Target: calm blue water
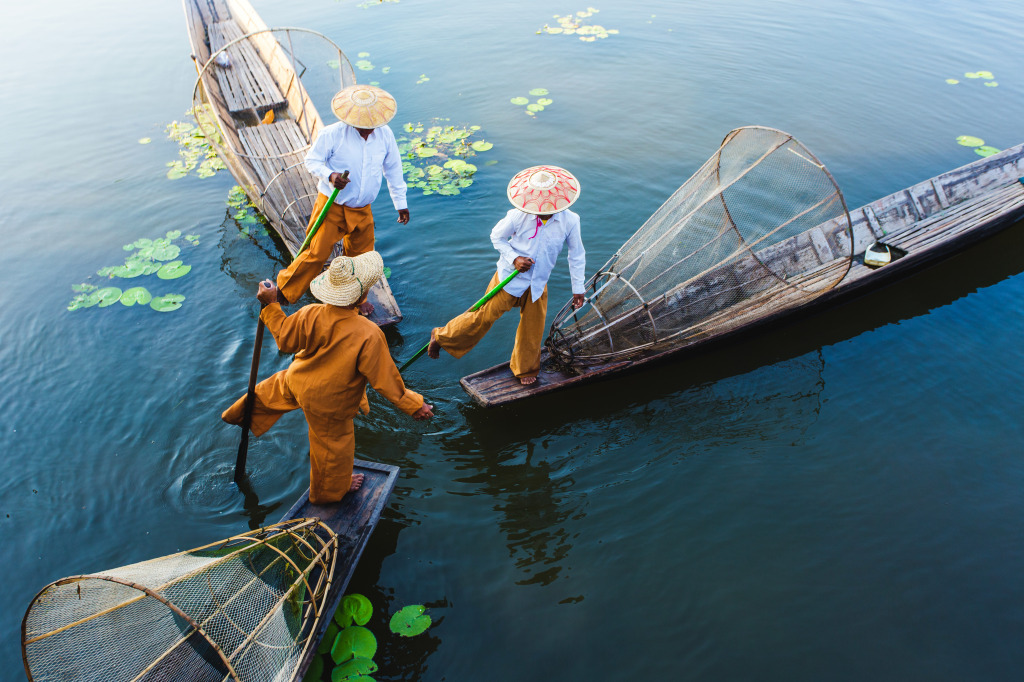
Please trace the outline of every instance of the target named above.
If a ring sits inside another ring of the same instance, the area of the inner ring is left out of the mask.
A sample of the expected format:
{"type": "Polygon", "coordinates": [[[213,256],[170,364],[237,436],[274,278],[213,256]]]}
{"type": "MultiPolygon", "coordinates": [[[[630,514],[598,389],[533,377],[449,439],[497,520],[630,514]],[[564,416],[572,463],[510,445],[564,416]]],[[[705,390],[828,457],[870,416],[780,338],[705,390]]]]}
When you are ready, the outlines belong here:
{"type": "MultiPolygon", "coordinates": [[[[947,263],[842,309],[708,355],[496,411],[480,410],[459,389],[458,377],[507,359],[515,322],[510,315],[464,360],[420,361],[406,376],[438,409],[432,424],[414,423],[374,395],[375,411],[357,425],[357,455],[402,466],[402,479],[351,586],[375,602],[381,680],[663,679],[902,680],[1012,679],[1024,666],[1024,503],[1022,318],[1024,230],[1019,226],[947,263]],[[427,603],[437,623],[425,636],[401,642],[386,634],[387,614],[408,603],[427,603]]],[[[230,480],[238,432],[220,423],[219,412],[245,388],[255,320],[254,283],[275,271],[283,255],[270,239],[244,239],[225,208],[230,175],[167,181],[165,164],[178,154],[163,128],[189,108],[195,72],[178,3],[58,2],[0,4],[2,117],[0,359],[0,541],[0,669],[5,680],[20,678],[19,620],[36,590],[58,577],[101,570],[203,544],[281,515],[308,485],[304,420],[295,412],[251,448],[250,468],[260,507],[246,506],[230,480]],[[193,272],[166,285],[188,297],[182,310],[167,314],[120,306],[67,312],[72,286],[125,257],[121,245],[175,229],[201,238],[182,252],[193,272]]],[[[432,327],[467,307],[490,277],[495,257],[486,233],[506,209],[504,184],[522,166],[548,162],[571,168],[584,185],[579,203],[591,274],[739,125],[762,124],[791,132],[825,162],[854,207],[977,158],[954,138],[972,134],[1001,149],[1022,142],[1024,5],[1017,2],[689,2],[650,0],[601,4],[592,20],[621,33],[592,43],[534,32],[554,15],[586,9],[582,3],[405,0],[360,8],[354,0],[256,0],[267,24],[310,27],[331,37],[352,57],[365,50],[378,69],[360,80],[377,80],[399,99],[398,124],[440,117],[475,126],[495,145],[472,187],[459,197],[411,196],[412,224],[395,226],[386,193],[377,203],[378,241],[406,320],[388,337],[395,357],[408,357],[432,327]],[[541,86],[555,102],[533,120],[508,100],[541,86]],[[998,88],[962,76],[975,70],[993,71],[998,88]]],[[[564,261],[551,282],[553,302],[570,293],[564,261]]],[[[261,375],[284,368],[289,360],[267,347],[261,375]]]]}

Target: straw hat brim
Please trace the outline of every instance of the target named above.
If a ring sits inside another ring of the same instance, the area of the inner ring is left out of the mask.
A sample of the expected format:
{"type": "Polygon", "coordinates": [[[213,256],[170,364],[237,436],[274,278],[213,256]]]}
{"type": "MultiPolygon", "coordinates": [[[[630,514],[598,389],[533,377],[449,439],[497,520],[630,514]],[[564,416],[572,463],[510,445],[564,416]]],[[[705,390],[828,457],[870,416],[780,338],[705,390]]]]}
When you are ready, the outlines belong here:
{"type": "Polygon", "coordinates": [[[508,199],[516,208],[526,213],[537,215],[553,214],[566,209],[573,205],[579,197],[580,191],[579,180],[568,171],[557,166],[541,165],[525,169],[516,174],[509,183],[507,190],[508,199]]]}
{"type": "Polygon", "coordinates": [[[328,270],[315,278],[310,284],[310,291],[319,301],[335,306],[344,307],[354,305],[383,275],[383,262],[381,256],[375,250],[352,258],[341,256],[333,260],[328,270]]]}
{"type": "Polygon", "coordinates": [[[364,85],[355,85],[343,89],[334,96],[331,106],[334,113],[340,120],[349,125],[357,128],[370,129],[381,127],[393,119],[397,111],[397,104],[393,96],[383,89],[374,86],[364,85]]]}

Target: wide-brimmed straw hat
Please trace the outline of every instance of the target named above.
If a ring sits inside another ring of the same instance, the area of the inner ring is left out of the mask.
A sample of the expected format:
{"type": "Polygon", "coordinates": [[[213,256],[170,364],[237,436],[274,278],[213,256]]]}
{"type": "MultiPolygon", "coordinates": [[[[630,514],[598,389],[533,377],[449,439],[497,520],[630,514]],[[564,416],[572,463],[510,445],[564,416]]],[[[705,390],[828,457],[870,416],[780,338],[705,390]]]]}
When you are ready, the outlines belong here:
{"type": "Polygon", "coordinates": [[[515,207],[527,213],[541,215],[556,213],[571,206],[579,196],[580,188],[579,182],[569,171],[556,166],[540,165],[525,169],[514,176],[508,185],[507,194],[510,201],[515,207]]]}
{"type": "Polygon", "coordinates": [[[381,88],[369,85],[354,85],[343,89],[334,96],[331,106],[334,113],[342,122],[357,128],[370,129],[377,128],[386,124],[396,115],[397,105],[393,96],[381,88]]]}
{"type": "Polygon", "coordinates": [[[383,276],[383,260],[376,250],[353,257],[341,256],[334,259],[327,270],[310,283],[310,292],[322,302],[337,306],[351,306],[383,276]]]}

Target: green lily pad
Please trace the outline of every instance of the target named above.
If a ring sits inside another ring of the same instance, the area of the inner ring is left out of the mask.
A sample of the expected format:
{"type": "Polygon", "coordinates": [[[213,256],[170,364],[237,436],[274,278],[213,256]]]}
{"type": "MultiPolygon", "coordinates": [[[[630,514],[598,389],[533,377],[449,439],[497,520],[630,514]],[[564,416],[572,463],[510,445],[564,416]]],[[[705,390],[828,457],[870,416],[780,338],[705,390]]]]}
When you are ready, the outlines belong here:
{"type": "Polygon", "coordinates": [[[392,616],[389,625],[391,631],[402,636],[410,637],[420,634],[428,629],[432,622],[430,616],[425,615],[425,607],[421,605],[410,605],[403,608],[392,616]]]}
{"type": "Polygon", "coordinates": [[[421,158],[427,158],[436,155],[437,149],[433,147],[421,147],[416,151],[417,155],[421,158]]]}
{"type": "Polygon", "coordinates": [[[173,261],[180,253],[180,249],[177,245],[169,244],[165,245],[161,244],[154,247],[152,258],[159,261],[173,261]]]}
{"type": "Polygon", "coordinates": [[[527,106],[527,110],[531,112],[538,112],[543,111],[545,107],[538,103],[534,103],[527,106]]]}
{"type": "Polygon", "coordinates": [[[185,296],[178,294],[167,294],[167,295],[155,297],[150,301],[150,307],[159,312],[168,312],[179,309],[182,303],[185,299],[185,296]]]}
{"type": "Polygon", "coordinates": [[[478,152],[482,152],[487,151],[493,148],[493,144],[482,140],[478,140],[473,142],[470,146],[474,151],[478,152]]]}
{"type": "Polygon", "coordinates": [[[73,299],[72,300],[67,307],[68,311],[78,310],[76,309],[93,307],[101,301],[99,299],[98,292],[94,291],[87,294],[80,294],[73,299]]]}
{"type": "Polygon", "coordinates": [[[332,682],[350,682],[363,676],[372,674],[378,670],[378,666],[373,660],[363,657],[355,657],[335,667],[331,674],[331,678],[332,682]]]}
{"type": "Polygon", "coordinates": [[[988,81],[983,84],[987,87],[998,87],[998,83],[994,81],[988,81]]]}
{"type": "Polygon", "coordinates": [[[383,74],[387,74],[390,72],[391,68],[390,66],[384,66],[386,67],[382,67],[381,71],[383,74]]]}
{"type": "Polygon", "coordinates": [[[961,135],[956,138],[957,143],[964,146],[972,147],[976,147],[984,145],[984,140],[977,137],[966,135],[961,135]]]}
{"type": "Polygon", "coordinates": [[[1001,150],[991,146],[980,146],[974,149],[975,153],[982,157],[986,157],[991,156],[1000,152],[1001,150]]]}
{"type": "Polygon", "coordinates": [[[358,58],[363,59],[367,58],[371,55],[369,54],[371,53],[363,51],[365,52],[359,52],[357,55],[358,58]]]}
{"type": "Polygon", "coordinates": [[[333,620],[328,626],[324,636],[317,649],[317,654],[327,654],[341,629],[333,620]]]}
{"type": "Polygon", "coordinates": [[[182,234],[180,230],[171,230],[166,233],[166,239],[173,240],[179,238],[182,234]]]}
{"type": "Polygon", "coordinates": [[[545,107],[551,105],[553,102],[553,100],[549,98],[540,98],[537,100],[537,104],[538,104],[545,107]]]}
{"type": "Polygon", "coordinates": [[[86,293],[97,290],[97,286],[86,283],[82,283],[80,284],[72,285],[71,289],[77,293],[86,293]]]}
{"type": "Polygon", "coordinates": [[[314,656],[313,662],[310,665],[304,677],[302,682],[320,682],[321,678],[322,678],[325,665],[323,656],[314,656]]]}
{"type": "Polygon", "coordinates": [[[151,138],[147,137],[143,137],[138,140],[139,145],[140,144],[148,144],[151,142],[151,138]]]}
{"type": "Polygon", "coordinates": [[[179,179],[186,176],[188,172],[184,167],[174,166],[166,173],[166,177],[171,180],[175,179],[179,179]]]}
{"type": "Polygon", "coordinates": [[[979,71],[975,73],[978,78],[986,79],[990,80],[994,78],[993,72],[987,71],[979,71]]]}
{"type": "Polygon", "coordinates": [[[130,244],[125,247],[130,246],[136,249],[151,248],[153,245],[153,240],[146,238],[141,238],[130,244]]]}
{"type": "Polygon", "coordinates": [[[132,287],[119,294],[120,302],[124,305],[129,307],[137,304],[144,305],[150,303],[153,299],[151,294],[145,287],[132,287]]]}
{"type": "Polygon", "coordinates": [[[979,73],[973,72],[968,72],[963,75],[967,78],[974,79],[980,78],[981,77],[979,73]]]}
{"type": "Polygon", "coordinates": [[[183,265],[182,260],[174,260],[159,267],[156,273],[159,279],[168,280],[176,279],[185,275],[191,270],[191,265],[183,265]]]}
{"type": "Polygon", "coordinates": [[[946,84],[958,84],[959,80],[951,78],[945,80],[946,84]]]}
{"type": "Polygon", "coordinates": [[[332,660],[339,664],[356,657],[372,659],[377,649],[376,639],[371,631],[362,626],[351,626],[342,630],[337,637],[331,649],[332,660]]]}
{"type": "Polygon", "coordinates": [[[369,61],[364,59],[356,62],[355,66],[361,70],[369,71],[374,69],[373,64],[369,61]]]}
{"type": "Polygon", "coordinates": [[[510,100],[512,104],[519,105],[525,105],[529,103],[529,99],[525,97],[514,97],[510,100]]]}
{"type": "Polygon", "coordinates": [[[95,295],[99,298],[98,307],[107,307],[117,302],[122,295],[121,289],[117,287],[105,287],[95,292],[95,295]]]}
{"type": "Polygon", "coordinates": [[[563,32],[563,29],[560,27],[545,27],[545,31],[550,34],[559,34],[563,32]]]}
{"type": "Polygon", "coordinates": [[[145,274],[146,266],[143,262],[128,259],[124,266],[113,267],[110,272],[111,275],[122,278],[134,278],[145,274]]]}
{"type": "Polygon", "coordinates": [[[390,267],[386,266],[383,269],[383,274],[385,278],[390,278],[392,272],[390,267]]]}
{"type": "Polygon", "coordinates": [[[530,90],[528,94],[532,96],[545,96],[549,94],[548,90],[544,88],[535,88],[530,90]]]}

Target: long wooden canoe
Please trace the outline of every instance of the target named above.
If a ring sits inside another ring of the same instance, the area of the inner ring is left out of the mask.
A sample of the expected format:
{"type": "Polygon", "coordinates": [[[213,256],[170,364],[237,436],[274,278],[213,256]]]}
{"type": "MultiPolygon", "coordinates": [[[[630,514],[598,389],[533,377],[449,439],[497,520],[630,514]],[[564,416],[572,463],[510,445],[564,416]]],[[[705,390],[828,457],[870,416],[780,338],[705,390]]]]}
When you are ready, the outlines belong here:
{"type": "MultiPolygon", "coordinates": [[[[364,481],[362,487],[354,493],[349,493],[340,503],[328,505],[316,505],[309,502],[308,490],[280,520],[284,521],[301,518],[318,518],[337,534],[339,543],[338,562],[325,602],[325,613],[332,614],[336,611],[368,541],[376,526],[394,488],[399,472],[397,466],[355,460],[354,473],[364,473],[364,481]]],[[[330,617],[321,619],[318,631],[312,635],[314,642],[308,649],[293,679],[301,680],[315,656],[317,647],[331,621],[330,617]]]]}
{"type": "MultiPolygon", "coordinates": [[[[689,342],[669,349],[655,348],[602,364],[583,365],[569,370],[558,366],[545,348],[538,382],[529,387],[521,385],[504,363],[461,378],[461,386],[476,401],[487,408],[590,382],[655,362],[672,359],[738,338],[868,293],[952,255],[1024,218],[1024,143],[909,187],[850,212],[856,259],[839,284],[802,305],[767,314],[749,311],[710,333],[693,337],[689,342]],[[884,240],[901,257],[877,269],[863,263],[865,249],[876,240],[884,240]]],[[[804,245],[816,241],[808,238],[788,240],[796,258],[797,243],[804,245]]],[[[836,259],[837,268],[848,259],[836,259]]],[[[826,259],[822,267],[830,267],[826,259]]]]}
{"type": "MultiPolygon", "coordinates": [[[[304,29],[269,29],[246,0],[183,0],[193,59],[199,76],[194,103],[196,118],[204,128],[215,124],[220,140],[208,135],[220,156],[251,201],[264,214],[293,257],[302,244],[317,193],[316,180],[303,168],[304,155],[324,125],[294,66],[296,60],[288,45],[282,45],[277,38],[298,33],[314,34],[338,51],[339,88],[356,83],[354,72],[346,56],[328,38],[304,29]],[[259,122],[272,109],[275,119],[270,123],[259,122]]],[[[382,326],[399,322],[403,318],[386,277],[370,290],[369,299],[375,309],[370,319],[382,326]]],[[[340,255],[340,243],[333,255],[340,255]]]]}

